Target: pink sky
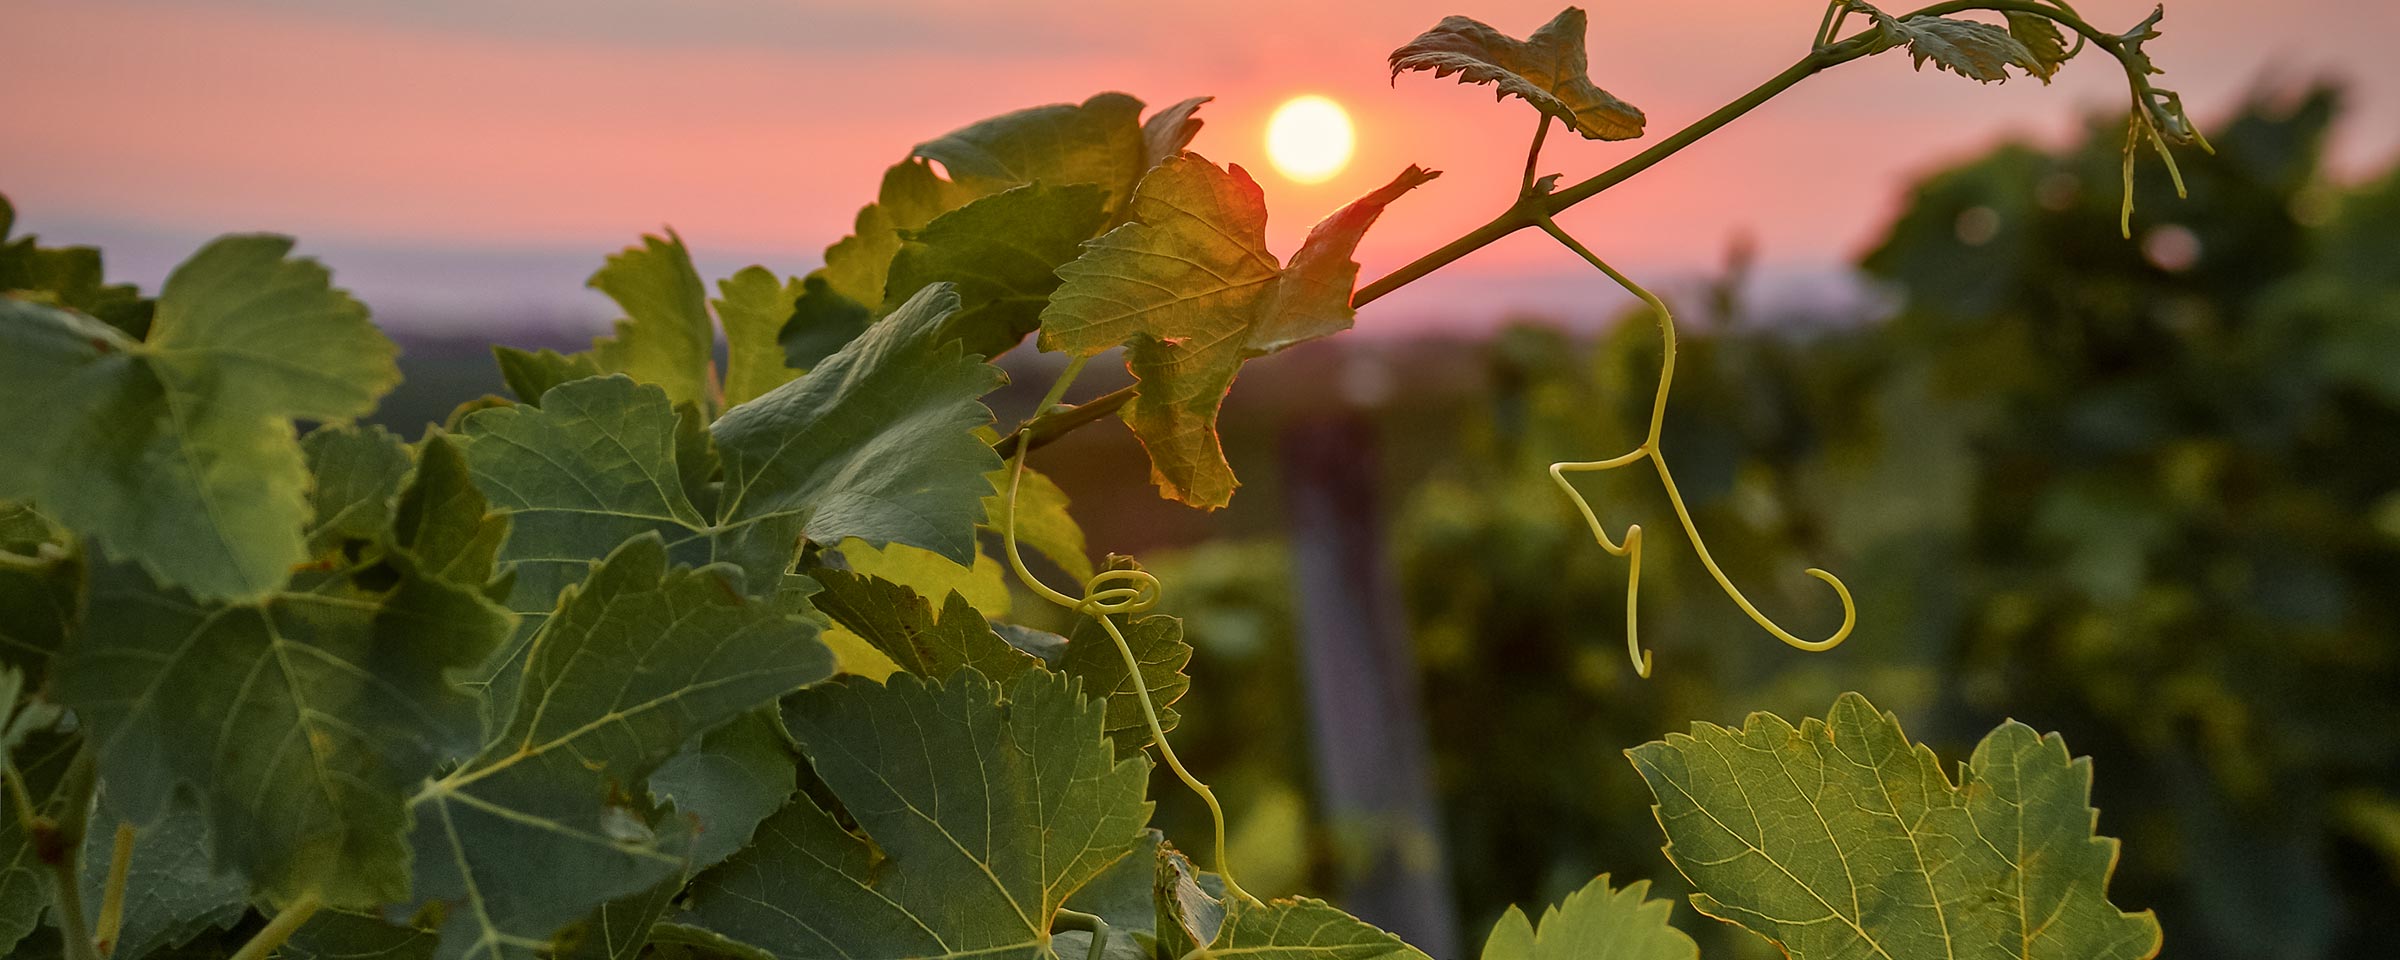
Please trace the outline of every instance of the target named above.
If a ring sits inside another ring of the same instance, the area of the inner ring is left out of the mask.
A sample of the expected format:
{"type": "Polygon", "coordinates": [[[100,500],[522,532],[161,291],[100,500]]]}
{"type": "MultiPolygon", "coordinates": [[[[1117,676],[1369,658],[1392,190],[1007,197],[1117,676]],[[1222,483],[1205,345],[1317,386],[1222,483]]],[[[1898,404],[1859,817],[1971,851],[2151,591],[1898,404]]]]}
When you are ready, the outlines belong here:
{"type": "MultiPolygon", "coordinates": [[[[879,171],[917,142],[983,116],[1118,88],[1158,105],[1212,93],[1197,151],[1250,167],[1269,192],[1272,245],[1286,253],[1315,218],[1413,161],[1447,174],[1394,206],[1360,251],[1370,277],[1475,226],[1508,201],[1533,115],[1523,104],[1418,74],[1387,86],[1382,56],[1449,12],[1472,14],[1520,36],[1556,12],[1544,3],[1409,0],[1341,4],[1218,0],[1195,4],[1001,3],[954,0],[799,3],[768,0],[362,0],[337,6],[290,0],[7,0],[0,21],[12,82],[0,99],[0,187],[49,241],[101,244],[123,277],[153,285],[176,257],[213,232],[265,229],[297,234],[375,307],[423,323],[514,310],[599,318],[607,308],[578,284],[606,252],[671,223],[718,273],[751,261],[803,273],[873,192],[879,171]],[[1260,146],[1267,113],[1298,93],[1326,93],[1350,108],[1360,129],[1358,161],[1331,182],[1304,187],[1273,174],[1260,146]]],[[[1805,274],[1851,258],[1888,217],[1906,179],[2009,134],[2056,138],[2086,111],[2122,102],[2121,77],[2104,58],[2078,60],[2050,87],[2022,79],[1991,86],[1911,69],[1897,52],[1826,74],[1565,219],[1596,248],[1638,269],[1686,273],[1713,262],[1735,232],[1753,234],[1766,261],[1805,274]]],[[[2355,173],[2380,168],[2400,144],[2400,5],[2387,0],[2177,0],[2154,53],[2203,118],[2219,116],[2257,78],[2345,77],[2355,97],[2338,156],[2355,173]]],[[[1719,5],[1595,3],[1591,43],[1594,81],[1649,112],[1653,137],[1671,133],[1802,55],[1821,7],[1809,0],[1727,0],[1719,5]]],[[[1560,251],[1528,234],[1500,244],[1374,310],[1418,319],[1455,309],[1558,308],[1581,297],[1560,251]]],[[[1554,140],[1545,168],[1577,179],[1643,146],[1554,140]]],[[[2085,15],[2112,30],[2139,20],[2148,3],[2084,0],[2085,15]]]]}

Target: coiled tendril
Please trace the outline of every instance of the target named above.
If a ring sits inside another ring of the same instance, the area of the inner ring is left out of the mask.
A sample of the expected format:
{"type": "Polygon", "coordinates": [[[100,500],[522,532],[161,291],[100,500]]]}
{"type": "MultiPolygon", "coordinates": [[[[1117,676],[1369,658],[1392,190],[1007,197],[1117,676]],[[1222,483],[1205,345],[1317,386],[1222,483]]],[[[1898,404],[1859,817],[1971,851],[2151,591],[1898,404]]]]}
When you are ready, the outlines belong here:
{"type": "MultiPolygon", "coordinates": [[[[1161,582],[1153,575],[1141,569],[1107,569],[1086,580],[1080,597],[1070,596],[1043,583],[1023,562],[1017,541],[1018,496],[1031,443],[1020,443],[1012,457],[1008,497],[1008,518],[1002,533],[1009,565],[1026,587],[1049,602],[1096,620],[1112,640],[1122,658],[1151,738],[1165,764],[1208,807],[1214,830],[1216,868],[1231,897],[1256,902],[1236,881],[1228,856],[1227,822],[1221,805],[1209,787],[1187,769],[1174,752],[1163,729],[1138,660],[1113,616],[1138,614],[1155,608],[1161,597],[1161,582]]],[[[1057,405],[1089,358],[1080,357],[1072,361],[1037,408],[1037,416],[1057,405]]]]}
{"type": "Polygon", "coordinates": [[[1829,638],[1817,641],[1804,640],[1770,620],[1731,581],[1710,554],[1660,450],[1661,433],[1676,360],[1677,340],[1672,315],[1663,301],[1607,264],[1558,226],[1547,214],[1538,214],[1535,221],[1540,228],[1644,302],[1658,318],[1663,345],[1661,370],[1645,441],[1631,451],[1608,460],[1554,463],[1549,467],[1552,478],[1577,507],[1599,545],[1612,555],[1627,558],[1626,627],[1628,654],[1639,677],[1651,675],[1652,655],[1641,647],[1637,627],[1637,605],[1641,566],[1642,527],[1631,523],[1620,542],[1611,540],[1592,507],[1565,475],[1571,472],[1600,472],[1646,460],[1654,465],[1666,494],[1700,562],[1728,596],[1757,625],[1786,644],[1802,650],[1823,651],[1839,645],[1850,635],[1857,619],[1853,599],[1845,584],[1831,572],[1811,566],[1805,572],[1831,585],[1843,606],[1843,623],[1829,638]]]}

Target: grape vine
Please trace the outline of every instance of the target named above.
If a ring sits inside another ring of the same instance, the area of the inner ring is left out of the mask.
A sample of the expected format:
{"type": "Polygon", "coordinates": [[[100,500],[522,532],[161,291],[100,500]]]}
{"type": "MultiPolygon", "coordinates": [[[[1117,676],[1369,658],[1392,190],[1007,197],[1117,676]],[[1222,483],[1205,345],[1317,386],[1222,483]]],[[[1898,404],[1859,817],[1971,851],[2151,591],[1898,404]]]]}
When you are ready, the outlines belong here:
{"type": "MultiPolygon", "coordinates": [[[[475,398],[414,441],[357,423],[399,379],[392,345],[324,268],[276,236],[221,237],[180,265],[155,297],[101,283],[97,252],[8,239],[14,208],[0,210],[0,640],[0,943],[29,957],[140,960],[191,947],[227,957],[809,959],[1052,958],[1077,937],[1088,960],[1275,954],[1293,960],[1423,959],[1399,939],[1317,900],[1260,898],[1235,880],[1224,805],[1169,744],[1191,647],[1160,607],[1164,583],[1128,560],[1096,569],[1062,492],[1028,464],[1038,447],[1119,414],[1147,449],[1161,494],[1203,509],[1225,505],[1239,484],[1218,440],[1218,406],[1244,363],[1349,328],[1359,308],[1519,230],[1538,229],[1641,302],[1658,324],[1663,355],[1644,440],[1626,454],[1548,467],[1603,551],[1626,560],[1626,652],[1641,677],[1654,665],[1637,632],[1643,526],[1614,537],[1569,476],[1650,462],[1697,559],[1760,629],[1802,651],[1838,646],[1858,623],[1849,587],[1824,569],[1844,618],[1825,640],[1803,640],[1757,609],[1712,558],[1661,450],[1678,340],[1669,305],[1567,233],[1556,215],[1643,172],[1821,70],[1893,48],[1978,81],[2050,76],[2088,46],[2117,59],[2132,90],[2124,175],[2147,142],[2182,186],[2169,146],[2208,147],[2144,52],[2160,14],[2119,35],[2096,30],[2062,0],[1953,0],[1895,17],[1859,0],[1833,0],[1799,63],[1607,171],[1567,186],[1540,171],[1552,125],[1599,142],[1641,137],[1649,118],[1587,76],[1585,12],[1571,7],[1524,39],[1454,16],[1394,51],[1388,67],[1490,86],[1538,111],[1516,200],[1490,222],[1363,286],[1354,250],[1384,210],[1439,175],[1414,166],[1322,220],[1287,259],[1266,249],[1264,194],[1245,170],[1192,152],[1202,97],[1154,111],[1120,93],[995,117],[914,147],[815,272],[793,279],[756,266],[708,288],[672,231],[612,256],[590,282],[627,314],[586,352],[495,350],[511,398],[475,398]],[[984,398],[1006,378],[985,360],[1031,338],[1069,360],[1030,415],[997,437],[984,398]],[[1208,808],[1214,862],[1204,871],[1149,827],[1151,753],[1208,808]],[[1135,384],[1074,406],[1062,403],[1092,359],[1120,350],[1135,384]],[[1076,625],[1062,637],[1007,621],[1008,576],[1076,625]],[[1036,575],[1023,547],[1081,583],[1070,593],[1036,575]]],[[[1952,780],[1891,716],[1848,694],[1820,721],[1756,715],[1738,731],[1706,724],[1629,751],[1700,911],[1759,933],[1795,956],[2027,956],[2041,939],[2081,956],[2142,960],[2158,950],[2157,922],[2106,901],[2115,841],[2093,834],[2088,765],[2021,724],[1994,729],[1952,780]],[[1786,786],[1802,767],[1855,802],[1831,814],[1786,786]],[[1859,889],[1922,884],[1926,904],[1866,910],[1859,889]],[[1905,823],[1981,840],[1927,849],[1905,823]],[[1831,745],[1836,736],[1907,764],[1861,763],[1831,745]],[[2014,934],[2012,952],[1953,930],[2014,934]]],[[[1642,885],[1600,877],[1542,918],[1504,917],[1484,960],[1593,954],[1683,960],[1696,950],[1642,885]]]]}

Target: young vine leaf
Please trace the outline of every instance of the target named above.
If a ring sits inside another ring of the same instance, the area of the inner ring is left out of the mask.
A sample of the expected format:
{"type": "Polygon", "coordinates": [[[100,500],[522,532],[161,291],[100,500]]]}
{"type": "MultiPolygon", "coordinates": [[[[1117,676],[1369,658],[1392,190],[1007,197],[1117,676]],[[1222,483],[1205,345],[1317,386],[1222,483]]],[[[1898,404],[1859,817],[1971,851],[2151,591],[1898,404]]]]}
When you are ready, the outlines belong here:
{"type": "Polygon", "coordinates": [[[1165,495],[1200,508],[1226,506],[1238,483],[1223,456],[1215,425],[1219,406],[1243,361],[1349,328],[1355,314],[1349,303],[1359,267],[1351,257],[1362,235],[1392,200],[1438,175],[1412,166],[1387,185],[1337,211],[1316,226],[1287,268],[1265,246],[1266,211],[1261,189],[1239,165],[1222,168],[1189,153],[1164,163],[1141,183],[1130,208],[1135,219],[1088,243],[1080,257],[1058,269],[1064,281],[1041,316],[1040,348],[1089,357],[1124,344],[1139,393],[1123,414],[1150,453],[1154,480],[1165,495]]]}
{"type": "Polygon", "coordinates": [[[2160,928],[2151,913],[2122,913],[2105,898],[2118,842],[2093,835],[2097,814],[2089,805],[2090,762],[2071,758],[2062,739],[2010,721],[1983,738],[1953,786],[1931,749],[1908,740],[1896,719],[1853,692],[1838,699],[1824,720],[1807,719],[1797,728],[1772,714],[1752,714],[1739,731],[1697,722],[1690,732],[1627,751],[1658,800],[1655,811],[1668,838],[1667,855],[1699,891],[1691,899],[1702,913],[1750,929],[1798,960],[1860,956],[2107,960],[2147,960],[2160,950],[2160,928]]]}
{"type": "Polygon", "coordinates": [[[1494,926],[1483,948],[1480,960],[1700,960],[1696,942],[1669,924],[1671,905],[1668,901],[1646,899],[1649,881],[1637,881],[1621,889],[1612,889],[1605,873],[1543,913],[1538,930],[1523,911],[1512,905],[1494,926]]]}
{"type": "Polygon", "coordinates": [[[2163,74],[2143,48],[2144,44],[2161,36],[2157,25],[2165,16],[2162,4],[2133,28],[2120,36],[2122,55],[2134,80],[2137,105],[2146,112],[2151,129],[2166,142],[2178,145],[2205,145],[2205,141],[2186,113],[2178,92],[2157,88],[2148,81],[2149,76],[2163,74]]]}
{"type": "Polygon", "coordinates": [[[728,342],[728,360],[723,385],[723,406],[728,409],[740,406],[799,376],[804,370],[787,365],[784,349],[777,339],[794,312],[796,302],[805,294],[805,285],[797,279],[779,280],[774,272],[762,266],[750,266],[718,282],[720,297],[712,302],[728,342]]]}
{"type": "MultiPolygon", "coordinates": [[[[2006,81],[2006,67],[2014,66],[2047,82],[2057,64],[2041,59],[2010,28],[1970,20],[1923,15],[1896,18],[1865,2],[1851,2],[1850,6],[1868,15],[1883,33],[1878,50],[1906,45],[1918,70],[1929,60],[1941,68],[1984,83],[2006,81]]],[[[2049,33],[2055,42],[2055,27],[2049,33]]]]}
{"type": "Polygon", "coordinates": [[[697,418],[679,414],[659,388],[617,376],[573,381],[550,389],[538,407],[526,405],[476,412],[462,424],[477,482],[515,525],[500,558],[518,574],[510,606],[534,619],[548,612],[556,596],[626,538],[648,530],[664,532],[680,559],[730,561],[743,568],[742,589],[755,594],[772,590],[796,556],[802,535],[827,545],[854,536],[872,543],[907,543],[965,563],[975,556],[974,532],[998,457],[973,432],[991,420],[978,398],[998,386],[1002,375],[940,337],[942,324],[959,306],[955,293],[939,285],[928,289],[813,371],[735,409],[704,431],[689,425],[697,418]],[[706,514],[691,496],[710,456],[722,458],[724,480],[706,514]]]}
{"type": "Polygon", "coordinates": [[[212,242],[176,269],[164,285],[147,339],[138,340],[84,315],[12,299],[0,300],[0,406],[20,412],[0,424],[0,498],[28,498],[54,520],[98,541],[114,557],[138,563],[157,580],[204,600],[256,600],[282,588],[293,567],[307,560],[308,475],[293,420],[343,421],[366,414],[398,380],[394,346],[368,322],[366,308],[329,283],[327,271],[312,260],[287,258],[292,240],[264,235],[226,237],[212,242]]]}
{"type": "Polygon", "coordinates": [[[1102,93],[1080,104],[1052,104],[989,118],[922,144],[885,173],[877,202],[859,211],[853,232],[827,249],[824,268],[810,275],[795,312],[781,334],[790,365],[804,369],[864,326],[866,319],[891,310],[926,283],[954,282],[966,297],[952,332],[987,357],[1013,347],[1031,328],[1040,301],[1057,282],[1051,271],[1076,254],[1075,245],[1119,219],[1138,181],[1155,165],[1180,153],[1202,124],[1192,115],[1209,97],[1187,99],[1140,121],[1141,101],[1121,93],[1102,93]],[[936,174],[930,163],[939,163],[949,179],[936,174]]]}
{"type": "Polygon", "coordinates": [[[727,566],[670,567],[666,546],[653,532],[627,541],[565,595],[529,648],[508,726],[468,763],[426,786],[411,801],[415,901],[447,904],[439,956],[529,957],[548,948],[554,935],[604,901],[630,895],[681,874],[694,842],[693,830],[671,818],[662,823],[647,806],[647,780],[689,740],[832,672],[832,656],[816,638],[818,628],[781,601],[745,597],[733,587],[741,573],[727,566]]]}
{"type": "Polygon", "coordinates": [[[1427,960],[1426,955],[1398,938],[1321,901],[1304,897],[1263,903],[1224,896],[1218,878],[1197,872],[1180,852],[1162,848],[1158,859],[1155,895],[1158,913],[1157,938],[1161,954],[1179,957],[1240,955],[1268,960],[1427,960]]]}
{"type": "Polygon", "coordinates": [[[1102,709],[1079,693],[1075,681],[1031,670],[1004,685],[964,669],[936,683],[899,673],[883,685],[855,678],[812,688],[788,699],[784,718],[825,784],[855,819],[864,837],[849,832],[805,795],[762,826],[758,843],[697,880],[685,921],[788,960],[975,955],[999,959],[1047,957],[1053,923],[1069,898],[1140,846],[1152,805],[1143,798],[1150,765],[1142,758],[1118,759],[1101,731],[1102,709]]]}
{"type": "Polygon", "coordinates": [[[1593,84],[1588,75],[1586,47],[1587,17],[1581,8],[1568,7],[1522,42],[1472,18],[1452,15],[1388,56],[1393,79],[1405,71],[1432,71],[1437,78],[1456,74],[1463,83],[1494,85],[1497,97],[1517,96],[1591,140],[1623,140],[1641,137],[1646,121],[1643,112],[1593,84]]]}
{"type": "Polygon", "coordinates": [[[2016,11],[2004,11],[2009,34],[2031,54],[2033,66],[2028,69],[2031,74],[2047,84],[2055,75],[2062,64],[2074,55],[2076,48],[2069,47],[2057,23],[2041,15],[2016,11]]]}
{"type": "MultiPolygon", "coordinates": [[[[432,573],[402,535],[386,532],[358,549],[331,545],[320,565],[258,604],[206,603],[122,564],[94,569],[84,624],[57,657],[56,693],[85,723],[113,807],[134,823],[154,823],[188,788],[206,813],[219,867],[246,875],[260,895],[283,903],[309,896],[330,905],[366,908],[407,895],[406,793],[440,764],[474,748],[482,727],[476,702],[449,675],[481,663],[509,632],[510,617],[480,591],[488,572],[470,571],[463,584],[432,573]]],[[[459,501],[454,508],[482,517],[480,501],[459,501]]]]}
{"type": "Polygon", "coordinates": [[[156,302],[141,296],[133,284],[106,284],[100,250],[85,246],[45,248],[31,235],[12,237],[15,213],[12,203],[0,194],[0,295],[16,296],[65,307],[100,319],[135,340],[143,339],[152,320],[156,302]]]}
{"type": "Polygon", "coordinates": [[[643,246],[628,248],[609,257],[604,266],[588,280],[588,286],[606,293],[627,315],[615,324],[614,334],[594,340],[592,355],[602,372],[622,372],[641,382],[659,385],[673,403],[713,404],[713,349],[715,334],[704,286],[681,239],[670,229],[665,237],[643,236],[643,246]]]}

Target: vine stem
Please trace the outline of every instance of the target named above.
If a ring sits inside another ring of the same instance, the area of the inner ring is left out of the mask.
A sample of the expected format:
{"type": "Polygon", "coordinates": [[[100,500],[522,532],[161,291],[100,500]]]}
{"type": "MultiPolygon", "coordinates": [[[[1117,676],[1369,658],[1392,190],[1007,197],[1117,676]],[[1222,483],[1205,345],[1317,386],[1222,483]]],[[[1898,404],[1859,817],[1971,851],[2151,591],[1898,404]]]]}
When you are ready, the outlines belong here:
{"type": "MultiPolygon", "coordinates": [[[[79,749],[64,775],[57,794],[65,798],[57,820],[51,823],[37,813],[25,826],[52,875],[55,921],[60,929],[65,960],[102,960],[84,912],[80,886],[80,855],[97,786],[96,761],[88,744],[79,749]]],[[[8,768],[8,782],[20,796],[30,799],[27,785],[12,763],[8,768]]],[[[30,808],[28,803],[18,806],[21,819],[30,808]]]]}
{"type": "Polygon", "coordinates": [[[94,934],[98,953],[105,958],[113,955],[122,926],[126,889],[137,832],[135,824],[122,821],[115,830],[111,860],[94,934]]]}
{"type": "Polygon", "coordinates": [[[1639,676],[1649,677],[1653,657],[1639,646],[1636,621],[1642,531],[1638,524],[1629,526],[1622,542],[1611,542],[1592,507],[1564,475],[1569,472],[1598,472],[1617,468],[1646,459],[1654,466],[1668,499],[1699,560],[1718,585],[1754,623],[1789,646],[1808,651],[1824,651],[1842,643],[1856,626],[1855,602],[1845,584],[1829,571],[1812,567],[1805,572],[1829,584],[1838,594],[1844,611],[1842,625],[1826,640],[1808,641],[1779,626],[1759,610],[1725,574],[1711,555],[1673,478],[1660,447],[1665,413],[1676,363],[1677,337],[1671,312],[1662,299],[1613,268],[1545,215],[1536,226],[1643,301],[1658,319],[1662,344],[1662,363],[1645,440],[1631,452],[1601,461],[1553,463],[1549,471],[1555,482],[1572,499],[1601,546],[1612,555],[1628,557],[1627,624],[1628,653],[1639,676]]]}
{"type": "Polygon", "coordinates": [[[312,894],[307,894],[284,906],[247,942],[229,960],[265,960],[317,912],[323,904],[312,894]]]}
{"type": "MultiPolygon", "coordinates": [[[[1138,613],[1153,608],[1160,598],[1160,581],[1145,571],[1121,569],[1103,570],[1086,582],[1080,599],[1054,589],[1035,576],[1022,559],[1017,536],[1018,498],[1031,444],[1018,444],[1011,455],[1007,522],[1003,528],[1004,549],[1012,571],[1029,589],[1047,601],[1096,620],[1112,640],[1120,654],[1148,730],[1163,762],[1208,807],[1214,830],[1216,867],[1231,896],[1254,903],[1258,901],[1239,885],[1230,862],[1227,823],[1221,803],[1209,787],[1188,770],[1171,747],[1140,669],[1140,662],[1112,615],[1138,613]]],[[[1036,409],[1036,419],[1056,405],[1087,364],[1089,356],[1073,359],[1036,409]]]]}

